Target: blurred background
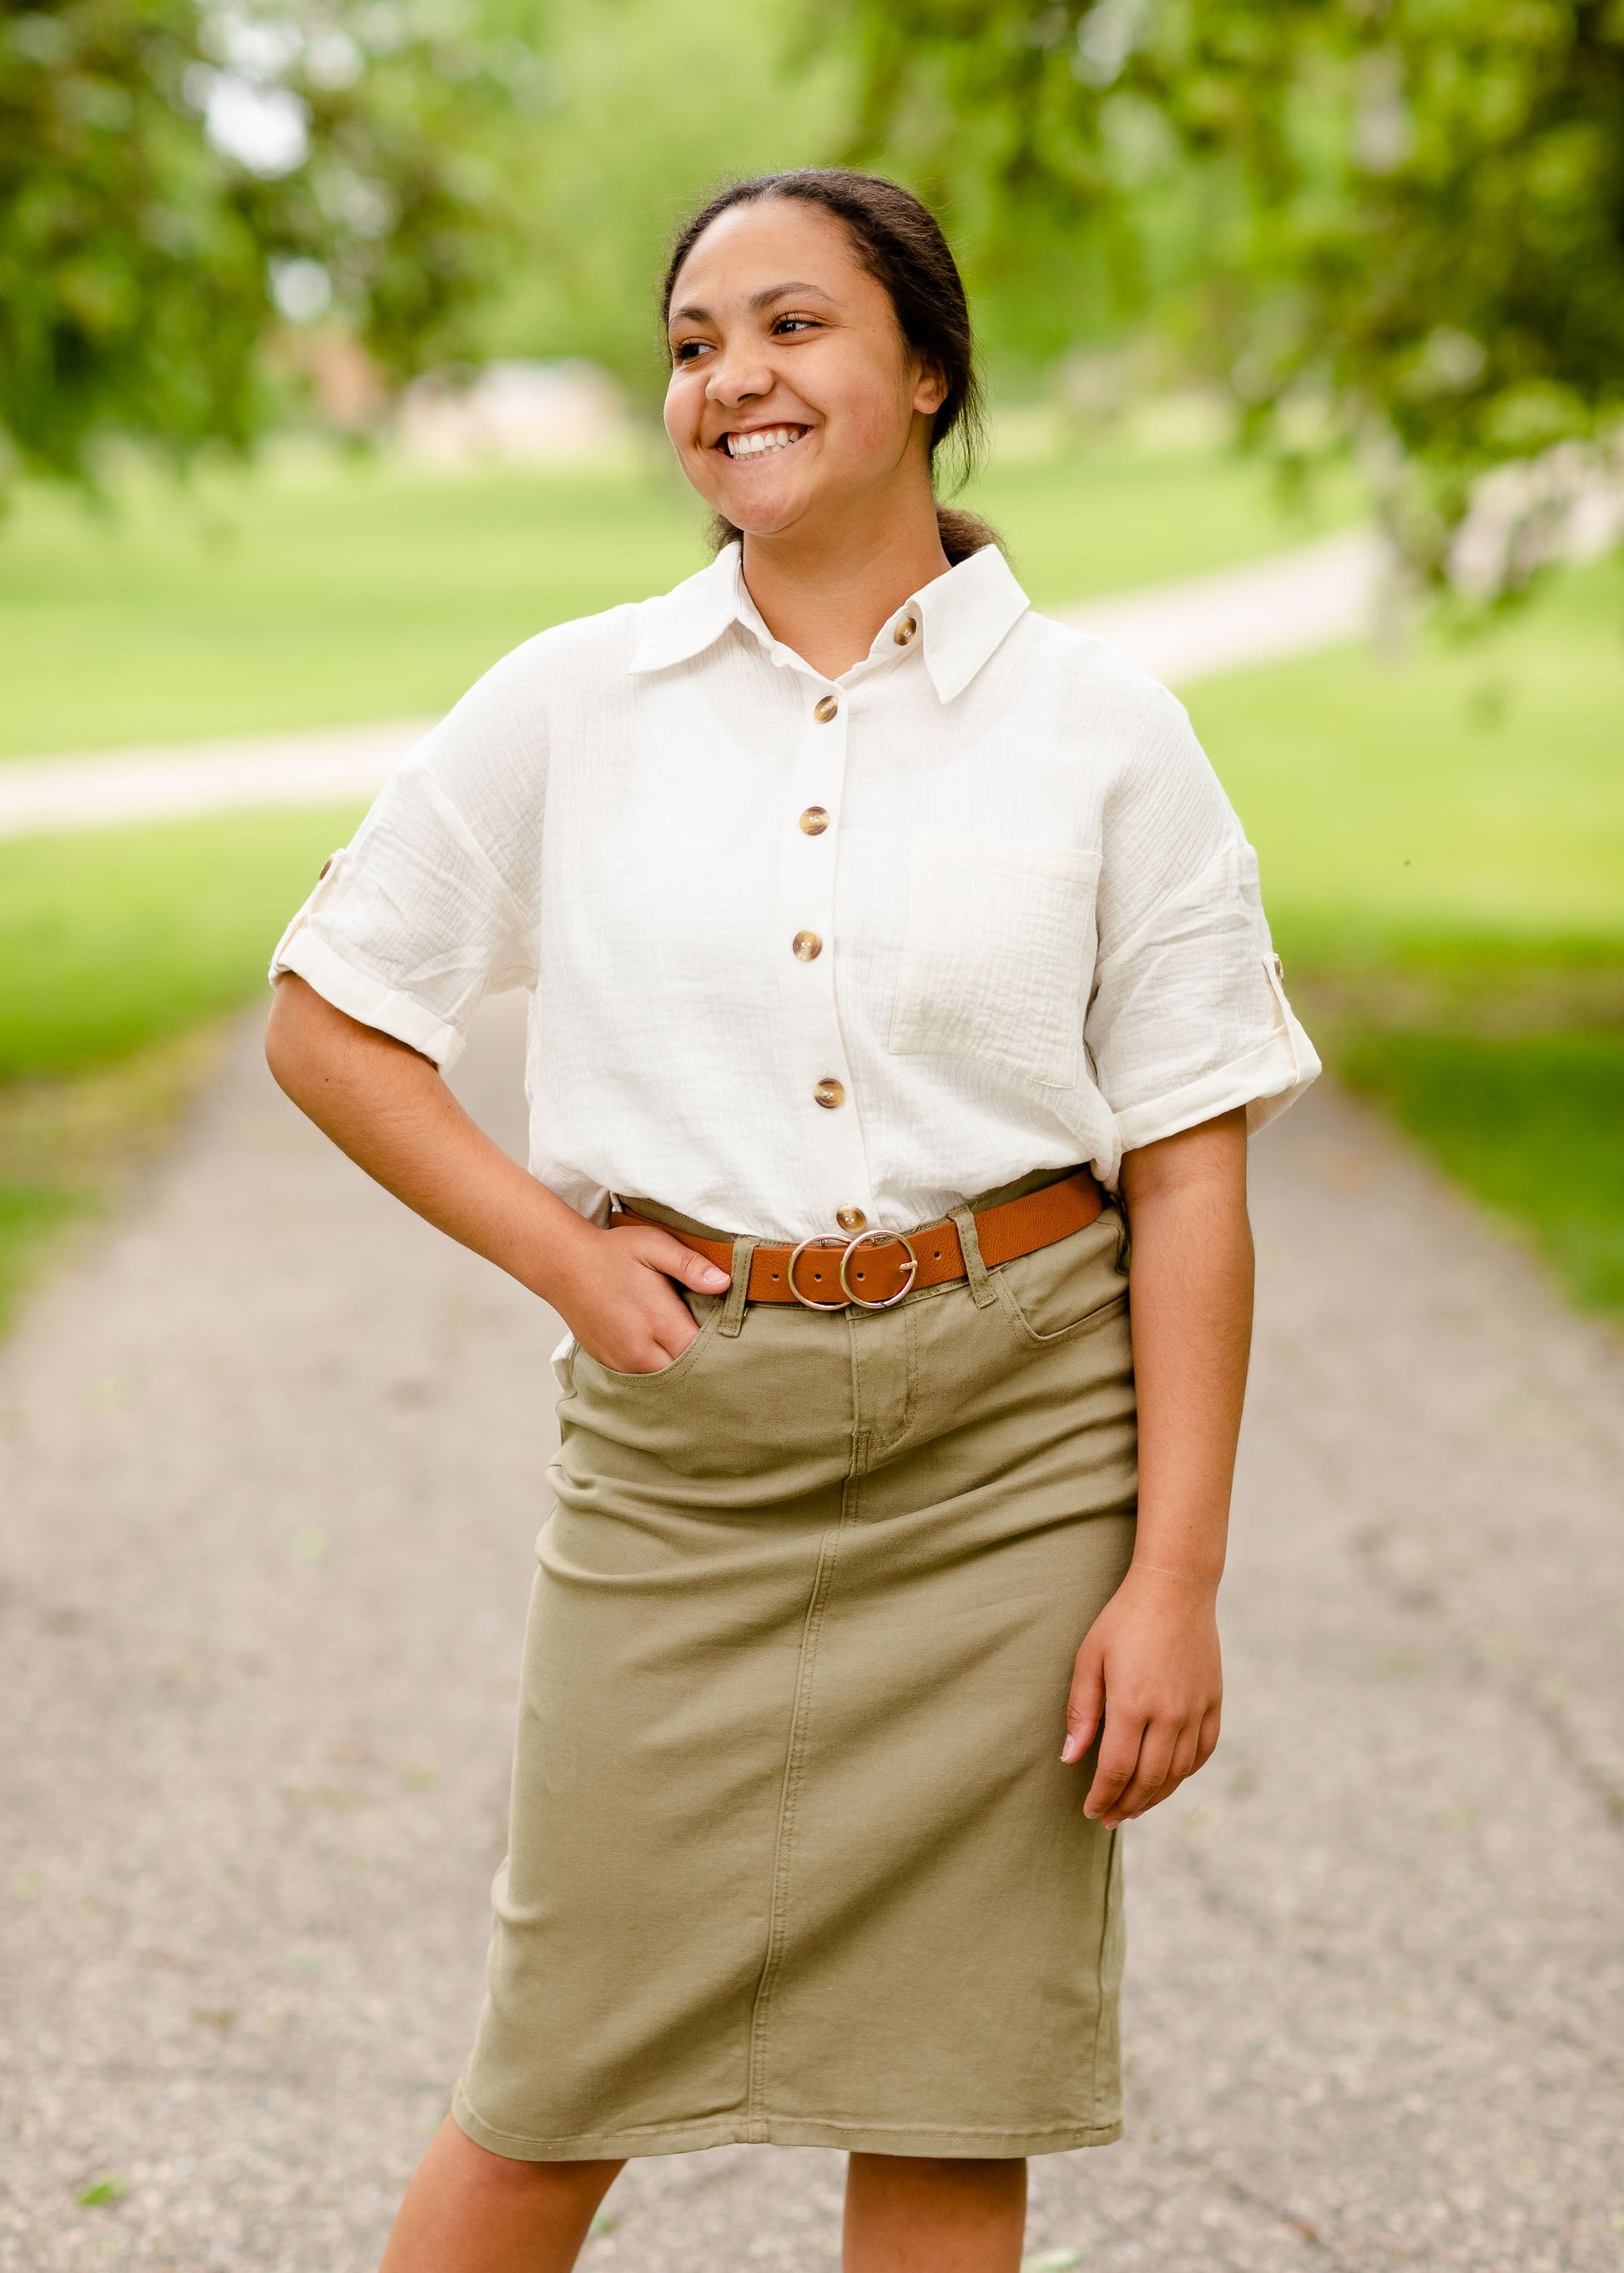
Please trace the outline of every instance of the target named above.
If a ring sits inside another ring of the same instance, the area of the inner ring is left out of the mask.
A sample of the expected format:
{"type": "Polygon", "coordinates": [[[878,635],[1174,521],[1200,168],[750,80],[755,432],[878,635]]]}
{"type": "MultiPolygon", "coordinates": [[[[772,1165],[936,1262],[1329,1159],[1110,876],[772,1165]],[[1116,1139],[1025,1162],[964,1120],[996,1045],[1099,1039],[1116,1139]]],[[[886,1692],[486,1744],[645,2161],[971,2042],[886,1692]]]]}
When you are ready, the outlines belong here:
{"type": "Polygon", "coordinates": [[[221,787],[217,770],[259,738],[405,721],[386,759],[507,649],[546,623],[665,587],[702,560],[698,513],[665,460],[652,286],[673,223],[724,174],[836,160],[893,169],[941,209],[973,284],[994,401],[991,456],[973,486],[1037,604],[1054,611],[1246,563],[1368,525],[1384,547],[1369,628],[1338,619],[1263,664],[1280,587],[1259,587],[1234,640],[1176,679],[1253,841],[1294,999],[1345,1080],[1378,1094],[1462,1181],[1538,1241],[1577,1303],[1624,1311],[1624,33],[1615,14],[1562,1],[1349,4],[909,0],[81,0],[40,7],[0,9],[0,1297],[10,1305],[59,1229],[95,1209],[167,1125],[209,1059],[210,1030],[259,988],[268,944],[367,799],[353,739],[275,746],[304,785],[221,787]],[[175,803],[64,810],[40,760],[131,750],[213,754],[215,788],[175,803]]]}

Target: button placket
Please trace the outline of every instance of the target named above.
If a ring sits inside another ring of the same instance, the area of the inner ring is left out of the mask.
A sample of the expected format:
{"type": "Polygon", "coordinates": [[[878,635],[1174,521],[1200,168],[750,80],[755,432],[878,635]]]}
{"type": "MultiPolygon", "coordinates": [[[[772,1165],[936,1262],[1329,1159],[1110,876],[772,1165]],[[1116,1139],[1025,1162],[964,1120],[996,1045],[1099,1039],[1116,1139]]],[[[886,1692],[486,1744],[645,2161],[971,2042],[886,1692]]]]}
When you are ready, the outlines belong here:
{"type": "Polygon", "coordinates": [[[785,994],[793,1092],[800,1100],[827,1224],[819,1227],[833,1233],[840,1209],[873,1214],[869,1178],[836,999],[840,943],[836,918],[839,824],[851,720],[851,698],[847,688],[808,687],[803,679],[798,690],[802,722],[780,811],[776,934],[771,946],[785,994]]]}

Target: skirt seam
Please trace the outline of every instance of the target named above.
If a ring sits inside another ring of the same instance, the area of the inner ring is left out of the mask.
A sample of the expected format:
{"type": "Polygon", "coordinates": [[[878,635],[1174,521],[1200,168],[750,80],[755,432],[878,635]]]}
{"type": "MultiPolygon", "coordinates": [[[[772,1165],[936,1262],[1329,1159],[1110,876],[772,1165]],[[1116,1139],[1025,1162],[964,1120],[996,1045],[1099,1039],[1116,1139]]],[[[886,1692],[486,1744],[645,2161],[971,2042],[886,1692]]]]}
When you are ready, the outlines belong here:
{"type": "Polygon", "coordinates": [[[768,2031],[771,2006],[786,1935],[789,1880],[793,1854],[796,1809],[801,1783],[819,1635],[838,1556],[840,1536],[850,1520],[849,1504],[855,1480],[849,1475],[843,1487],[841,1514],[835,1527],[823,1535],[803,1630],[784,1783],[775,1840],[766,1947],[753,2010],[745,2107],[748,2140],[764,2143],[767,2135],[759,2101],[768,2071],[768,2031]]]}
{"type": "Polygon", "coordinates": [[[1104,1896],[1101,1907],[1100,1937],[1096,1954],[1096,2009],[1091,2086],[1092,2104],[1097,2107],[1100,2103],[1100,2067],[1106,2020],[1105,1962],[1115,1904],[1117,1895],[1116,1879],[1119,1827],[1108,1830],[1109,1846],[1107,1858],[1104,1896]]]}
{"type": "Polygon", "coordinates": [[[611,2131],[542,2136],[509,2131],[480,2117],[460,2085],[453,2096],[453,2119],[480,2143],[499,2139],[529,2149],[568,2148],[578,2151],[566,2159],[606,2159],[614,2154],[635,2155],[640,2143],[663,2139],[689,2142],[672,2151],[699,2151],[718,2145],[818,2143],[810,2134],[849,2134],[888,2141],[1003,2142],[1011,2153],[1022,2151],[1021,2142],[1053,2141],[1058,2152],[1071,2145],[1112,2143],[1122,2135],[1122,2121],[1019,2127],[904,2124],[763,2112],[759,2117],[742,2120],[734,2113],[684,2121],[623,2126],[611,2131]]]}

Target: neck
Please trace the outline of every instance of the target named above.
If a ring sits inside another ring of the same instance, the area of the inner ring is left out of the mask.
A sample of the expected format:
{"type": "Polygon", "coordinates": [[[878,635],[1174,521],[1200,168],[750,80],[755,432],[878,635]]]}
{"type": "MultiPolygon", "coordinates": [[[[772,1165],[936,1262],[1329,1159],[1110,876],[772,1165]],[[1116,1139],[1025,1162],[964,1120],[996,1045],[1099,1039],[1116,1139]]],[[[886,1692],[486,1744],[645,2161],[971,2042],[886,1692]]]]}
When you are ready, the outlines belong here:
{"type": "Polygon", "coordinates": [[[880,627],[909,596],[948,570],[929,488],[911,484],[906,496],[887,493],[867,511],[843,513],[838,529],[800,528],[771,536],[744,535],[743,574],[751,597],[773,635],[827,678],[837,678],[867,655],[880,627]]]}

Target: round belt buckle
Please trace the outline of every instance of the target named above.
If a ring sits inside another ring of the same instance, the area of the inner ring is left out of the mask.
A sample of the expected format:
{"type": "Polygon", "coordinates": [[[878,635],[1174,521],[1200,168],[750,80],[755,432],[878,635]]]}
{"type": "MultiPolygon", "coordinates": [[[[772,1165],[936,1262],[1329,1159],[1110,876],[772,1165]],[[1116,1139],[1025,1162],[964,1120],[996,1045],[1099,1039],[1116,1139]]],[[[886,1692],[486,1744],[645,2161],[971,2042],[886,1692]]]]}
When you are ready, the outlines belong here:
{"type": "Polygon", "coordinates": [[[871,1229],[856,1234],[846,1246],[839,1263],[838,1275],[840,1286],[850,1300],[861,1307],[876,1309],[891,1307],[902,1299],[914,1285],[919,1267],[919,1257],[911,1240],[905,1234],[871,1229]],[[893,1241],[902,1244],[909,1258],[908,1273],[903,1283],[892,1295],[876,1301],[862,1297],[851,1287],[847,1277],[848,1265],[853,1252],[866,1243],[876,1242],[889,1242],[893,1241]]]}
{"type": "Polygon", "coordinates": [[[839,1240],[825,1236],[815,1235],[803,1240],[793,1249],[789,1259],[786,1274],[790,1291],[804,1307],[816,1311],[836,1311],[847,1306],[845,1300],[833,1302],[818,1302],[802,1294],[796,1282],[795,1271],[800,1257],[810,1247],[832,1248],[843,1244],[839,1240]]]}

